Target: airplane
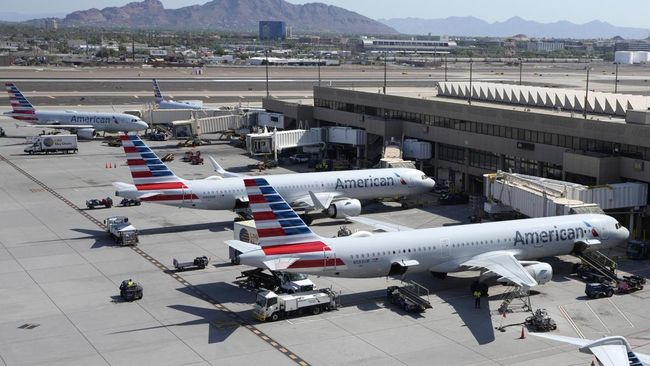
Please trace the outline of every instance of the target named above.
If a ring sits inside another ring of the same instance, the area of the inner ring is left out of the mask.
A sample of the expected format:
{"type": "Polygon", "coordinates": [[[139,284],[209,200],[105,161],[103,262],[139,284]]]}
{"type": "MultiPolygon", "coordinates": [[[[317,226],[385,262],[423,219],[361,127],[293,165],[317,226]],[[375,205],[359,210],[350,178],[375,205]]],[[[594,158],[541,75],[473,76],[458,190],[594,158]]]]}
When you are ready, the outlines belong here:
{"type": "Polygon", "coordinates": [[[86,139],[92,139],[96,131],[113,132],[122,132],[141,131],[148,128],[148,124],[136,116],[120,113],[98,113],[92,112],[58,111],[36,110],[14,83],[5,83],[6,89],[9,94],[10,102],[12,108],[12,112],[5,112],[4,115],[20,121],[24,121],[32,125],[31,127],[43,127],[55,129],[63,129],[76,133],[79,138],[86,139]]]}
{"type": "Polygon", "coordinates": [[[165,100],[163,96],[160,88],[158,83],[156,79],[153,79],[154,94],[155,98],[155,102],[159,109],[195,109],[197,110],[205,108],[202,105],[189,103],[190,102],[181,102],[170,100],[165,100]]]}
{"type": "Polygon", "coordinates": [[[634,352],[629,343],[623,336],[611,336],[593,340],[555,335],[551,334],[533,333],[528,333],[531,335],[580,346],[579,351],[583,353],[592,354],[596,357],[600,365],[605,366],[642,366],[645,364],[650,364],[650,355],[634,352]]]}
{"type": "Polygon", "coordinates": [[[613,218],[603,214],[584,214],[519,220],[412,230],[401,227],[391,229],[391,225],[386,225],[387,233],[358,232],[346,237],[327,238],[318,236],[306,225],[265,177],[243,179],[257,230],[259,245],[236,240],[225,241],[227,245],[240,252],[240,263],[258,268],[333,277],[366,278],[403,275],[407,273],[429,271],[437,275],[474,269],[483,270],[482,279],[492,278],[526,288],[547,282],[552,278],[552,268],[549,264],[532,260],[537,258],[567,254],[577,251],[610,248],[628,239],[629,232],[613,218]]]}
{"type": "MultiPolygon", "coordinates": [[[[268,181],[273,183],[295,208],[305,213],[305,220],[314,219],[306,213],[317,210],[333,218],[341,218],[360,215],[361,209],[360,199],[370,199],[416,195],[431,191],[435,184],[434,180],[427,176],[422,171],[408,168],[373,169],[293,174],[281,174],[264,176],[268,181]]],[[[137,135],[125,134],[120,136],[134,183],[115,182],[116,196],[176,206],[204,209],[230,210],[248,207],[248,198],[244,184],[245,176],[224,170],[213,158],[212,162],[219,175],[197,180],[186,180],[175,175],[137,135]]]]}

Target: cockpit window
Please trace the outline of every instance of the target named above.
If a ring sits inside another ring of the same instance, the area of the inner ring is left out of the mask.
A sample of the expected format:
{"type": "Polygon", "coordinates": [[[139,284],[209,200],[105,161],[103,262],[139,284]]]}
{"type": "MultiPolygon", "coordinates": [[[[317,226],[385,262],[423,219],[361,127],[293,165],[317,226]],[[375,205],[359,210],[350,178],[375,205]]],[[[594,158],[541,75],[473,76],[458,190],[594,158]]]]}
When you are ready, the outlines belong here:
{"type": "Polygon", "coordinates": [[[616,222],[615,226],[617,230],[621,228],[623,226],[617,222],[616,222]]]}

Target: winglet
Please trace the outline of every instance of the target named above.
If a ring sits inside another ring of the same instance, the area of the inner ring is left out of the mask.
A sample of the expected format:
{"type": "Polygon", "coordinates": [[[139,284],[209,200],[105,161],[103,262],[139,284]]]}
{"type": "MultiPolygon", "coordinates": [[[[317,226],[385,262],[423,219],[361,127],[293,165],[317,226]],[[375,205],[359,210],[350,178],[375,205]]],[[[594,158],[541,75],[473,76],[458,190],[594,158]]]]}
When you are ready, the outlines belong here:
{"type": "Polygon", "coordinates": [[[243,175],[236,173],[230,172],[224,169],[217,162],[212,156],[208,156],[210,160],[214,170],[216,172],[223,177],[240,177],[243,175]]]}

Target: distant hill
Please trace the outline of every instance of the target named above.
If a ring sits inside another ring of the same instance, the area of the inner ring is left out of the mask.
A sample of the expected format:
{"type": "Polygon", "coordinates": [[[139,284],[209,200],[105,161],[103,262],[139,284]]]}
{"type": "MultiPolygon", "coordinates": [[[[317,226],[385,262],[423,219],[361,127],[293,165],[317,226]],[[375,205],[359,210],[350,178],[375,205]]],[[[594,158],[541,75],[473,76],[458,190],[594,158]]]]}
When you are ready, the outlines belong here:
{"type": "Polygon", "coordinates": [[[566,21],[561,21],[550,23],[542,23],[523,19],[519,17],[514,17],[502,22],[491,23],[475,17],[449,17],[442,19],[402,18],[380,19],[381,22],[404,34],[427,34],[459,36],[482,36],[503,37],[512,36],[516,34],[524,34],[531,37],[589,39],[604,38],[611,38],[617,35],[627,39],[644,39],[650,35],[650,29],[622,27],[617,27],[605,22],[596,20],[583,24],[576,24],[566,21]]]}
{"type": "MultiPolygon", "coordinates": [[[[60,25],[66,27],[81,26],[134,28],[147,29],[151,28],[177,30],[203,30],[257,32],[259,20],[282,20],[298,32],[349,34],[397,34],[395,30],[379,22],[339,7],[326,5],[321,3],[312,3],[301,5],[295,5],[282,0],[215,0],[202,4],[167,10],[159,0],[145,0],[140,2],[133,2],[121,7],[108,7],[100,10],[95,8],[71,13],[59,20],[60,25]]],[[[30,24],[43,24],[43,19],[30,20],[30,24]]]]}

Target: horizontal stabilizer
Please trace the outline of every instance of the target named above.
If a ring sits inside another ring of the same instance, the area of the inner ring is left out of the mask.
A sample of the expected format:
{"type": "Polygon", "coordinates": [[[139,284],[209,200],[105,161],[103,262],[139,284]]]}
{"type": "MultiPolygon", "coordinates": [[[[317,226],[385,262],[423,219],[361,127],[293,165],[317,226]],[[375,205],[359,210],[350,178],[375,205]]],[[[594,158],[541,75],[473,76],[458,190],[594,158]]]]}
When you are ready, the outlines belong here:
{"type": "Polygon", "coordinates": [[[242,253],[245,253],[257,250],[259,250],[261,247],[258,245],[250,243],[237,240],[228,240],[224,242],[230,247],[242,253]]]}
{"type": "Polygon", "coordinates": [[[299,260],[299,258],[276,258],[278,259],[274,259],[263,262],[268,268],[269,270],[274,271],[280,271],[288,269],[292,264],[299,260]]]}

